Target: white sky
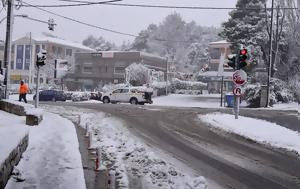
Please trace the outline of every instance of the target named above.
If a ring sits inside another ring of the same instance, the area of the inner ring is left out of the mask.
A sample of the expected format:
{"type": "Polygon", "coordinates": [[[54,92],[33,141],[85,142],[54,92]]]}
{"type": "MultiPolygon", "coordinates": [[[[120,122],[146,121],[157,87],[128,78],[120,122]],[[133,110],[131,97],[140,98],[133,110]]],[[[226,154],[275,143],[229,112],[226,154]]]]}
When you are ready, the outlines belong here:
{"type": "MultiPolygon", "coordinates": [[[[228,10],[202,10],[172,9],[145,8],[131,7],[122,7],[103,5],[94,5],[90,6],[75,7],[63,8],[44,8],[53,12],[91,24],[136,35],[142,30],[146,28],[150,23],[158,24],[168,15],[175,11],[181,14],[181,15],[186,22],[195,21],[200,25],[207,26],[218,26],[228,18],[228,10]]],[[[132,41],[133,37],[124,36],[92,28],[57,17],[41,11],[35,8],[26,8],[24,7],[19,10],[14,10],[15,14],[26,14],[33,18],[37,18],[46,21],[50,18],[53,18],[57,24],[53,33],[58,36],[67,39],[80,42],[90,34],[97,36],[102,36],[106,39],[120,45],[124,41],[132,41]]],[[[223,1],[217,0],[124,0],[119,3],[138,4],[166,5],[177,6],[189,6],[222,7],[235,7],[236,1],[238,0],[227,0],[223,1]]],[[[48,25],[29,20],[22,18],[16,18],[15,20],[13,38],[24,36],[27,33],[32,32],[34,36],[40,35],[41,32],[48,31],[48,25]]],[[[65,4],[57,0],[24,0],[25,2],[33,4],[65,4]]],[[[0,39],[5,39],[5,22],[0,23],[0,39]]],[[[0,14],[0,19],[4,18],[7,11],[2,11],[0,14]]]]}

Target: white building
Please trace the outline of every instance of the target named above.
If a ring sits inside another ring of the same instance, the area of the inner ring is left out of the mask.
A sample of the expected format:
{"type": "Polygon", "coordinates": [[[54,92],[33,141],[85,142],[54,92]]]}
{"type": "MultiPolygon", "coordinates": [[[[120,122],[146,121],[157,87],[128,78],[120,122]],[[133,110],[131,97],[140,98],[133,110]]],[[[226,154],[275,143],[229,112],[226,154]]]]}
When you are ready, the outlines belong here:
{"type": "Polygon", "coordinates": [[[36,57],[37,53],[42,49],[47,50],[47,56],[46,65],[41,68],[40,75],[40,84],[47,84],[50,80],[54,79],[55,64],[55,60],[65,60],[69,65],[72,69],[74,66],[74,54],[77,52],[93,52],[94,50],[88,47],[84,46],[79,43],[72,42],[57,38],[44,36],[40,37],[34,37],[26,36],[13,41],[13,53],[12,51],[13,56],[10,69],[10,83],[12,87],[15,84],[19,84],[20,80],[25,80],[25,82],[29,84],[29,87],[36,82],[36,69],[35,65],[36,57]]]}

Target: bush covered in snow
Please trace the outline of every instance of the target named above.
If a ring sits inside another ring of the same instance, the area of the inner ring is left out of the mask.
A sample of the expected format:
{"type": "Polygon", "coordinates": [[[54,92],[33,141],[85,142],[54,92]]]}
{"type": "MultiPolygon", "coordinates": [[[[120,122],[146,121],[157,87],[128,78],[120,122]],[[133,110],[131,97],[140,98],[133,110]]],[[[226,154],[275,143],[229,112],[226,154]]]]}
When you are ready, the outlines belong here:
{"type": "Polygon", "coordinates": [[[187,81],[183,81],[176,78],[175,78],[172,80],[171,89],[174,93],[177,90],[200,90],[198,91],[205,89],[206,89],[207,85],[206,83],[201,82],[187,81]]]}
{"type": "MultiPolygon", "coordinates": [[[[293,90],[289,87],[287,83],[279,79],[273,78],[272,78],[270,82],[270,105],[276,104],[277,102],[288,103],[288,102],[295,101],[295,96],[296,96],[293,90]]],[[[260,83],[255,83],[257,84],[250,84],[246,86],[245,90],[244,97],[246,101],[249,105],[249,107],[259,107],[260,105],[261,92],[261,88],[262,88],[260,83]]]]}
{"type": "Polygon", "coordinates": [[[140,63],[139,64],[135,63],[134,63],[126,67],[127,78],[131,85],[136,86],[140,86],[147,83],[148,79],[149,69],[144,65],[140,63]]]}
{"type": "Polygon", "coordinates": [[[291,78],[290,79],[288,83],[295,95],[296,101],[300,102],[300,75],[298,74],[291,78]]]}

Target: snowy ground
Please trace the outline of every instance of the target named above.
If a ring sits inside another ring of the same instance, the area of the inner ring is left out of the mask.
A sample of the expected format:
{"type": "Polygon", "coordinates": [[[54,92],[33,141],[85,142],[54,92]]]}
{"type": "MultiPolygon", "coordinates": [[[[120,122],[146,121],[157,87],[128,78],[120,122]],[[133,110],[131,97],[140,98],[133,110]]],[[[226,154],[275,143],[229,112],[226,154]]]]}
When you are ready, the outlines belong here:
{"type": "Polygon", "coordinates": [[[172,158],[162,152],[147,145],[140,139],[132,135],[127,129],[122,121],[107,114],[103,113],[92,113],[92,111],[76,108],[67,110],[63,107],[55,107],[55,109],[48,107],[54,112],[67,112],[63,115],[74,121],[78,121],[78,116],[80,116],[80,126],[84,128],[88,125],[92,138],[91,147],[100,149],[105,160],[101,164],[106,167],[111,167],[117,172],[117,182],[121,188],[149,188],[154,189],[158,188],[171,189],[202,189],[206,188],[206,180],[201,176],[194,176],[194,172],[188,168],[184,168],[176,166],[170,160],[172,158]],[[134,182],[134,186],[130,185],[134,182]],[[165,157],[169,157],[166,160],[165,157]]]}
{"type": "Polygon", "coordinates": [[[9,124],[14,123],[14,120],[18,120],[22,126],[29,129],[29,145],[15,171],[19,170],[22,174],[22,177],[26,179],[24,182],[17,182],[12,177],[7,184],[6,189],[29,188],[37,188],[48,189],[59,188],[63,189],[70,188],[82,189],[85,188],[85,184],[81,159],[79,151],[79,146],[77,138],[76,131],[72,122],[55,114],[44,112],[43,114],[44,118],[39,126],[29,127],[25,125],[25,117],[22,117],[0,112],[1,122],[6,119],[9,124]],[[3,120],[1,116],[6,116],[3,120]]]}
{"type": "Polygon", "coordinates": [[[227,132],[234,133],[253,140],[258,142],[264,144],[270,145],[277,148],[283,148],[298,153],[300,156],[300,133],[295,131],[290,130],[274,123],[269,122],[262,120],[239,116],[239,119],[235,120],[233,115],[218,113],[211,113],[213,114],[201,115],[198,116],[200,120],[205,122],[216,128],[221,129],[227,132]]]}
{"type": "MultiPolygon", "coordinates": [[[[191,107],[212,108],[221,108],[220,105],[220,94],[211,94],[195,95],[175,94],[171,94],[167,96],[163,96],[155,97],[153,99],[153,104],[151,105],[160,106],[181,107],[191,107]]],[[[294,102],[290,103],[282,103],[276,104],[272,107],[266,109],[275,110],[294,110],[299,112],[300,114],[300,105],[297,103],[294,102]]],[[[91,100],[87,101],[75,102],[76,103],[102,103],[102,102],[95,100],[91,100]]],[[[14,100],[18,100],[19,96],[20,95],[10,95],[9,99],[14,100]]],[[[27,100],[32,100],[33,98],[33,94],[28,94],[27,96],[27,100]]],[[[239,107],[244,108],[248,105],[243,101],[241,105],[239,107]]],[[[223,106],[224,104],[224,98],[223,100],[223,106]]],[[[71,102],[73,101],[69,101],[67,102],[71,102]]],[[[263,108],[261,109],[265,109],[267,108],[263,108]]]]}

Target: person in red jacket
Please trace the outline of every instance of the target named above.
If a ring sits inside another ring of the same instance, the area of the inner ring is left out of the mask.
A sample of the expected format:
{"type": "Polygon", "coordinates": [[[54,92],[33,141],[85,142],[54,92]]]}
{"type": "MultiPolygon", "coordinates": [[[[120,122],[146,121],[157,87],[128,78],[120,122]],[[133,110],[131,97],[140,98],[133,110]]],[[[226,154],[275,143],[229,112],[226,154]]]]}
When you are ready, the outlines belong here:
{"type": "Polygon", "coordinates": [[[20,83],[19,92],[19,100],[21,103],[22,98],[26,104],[27,103],[26,96],[26,95],[28,91],[28,86],[23,82],[25,81],[21,81],[20,83]]]}

